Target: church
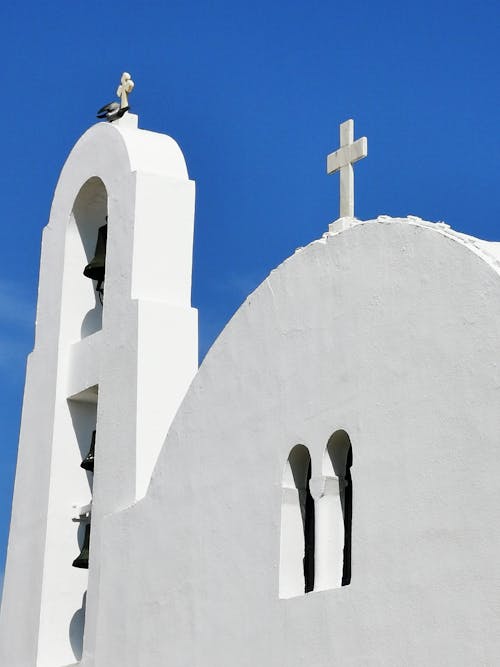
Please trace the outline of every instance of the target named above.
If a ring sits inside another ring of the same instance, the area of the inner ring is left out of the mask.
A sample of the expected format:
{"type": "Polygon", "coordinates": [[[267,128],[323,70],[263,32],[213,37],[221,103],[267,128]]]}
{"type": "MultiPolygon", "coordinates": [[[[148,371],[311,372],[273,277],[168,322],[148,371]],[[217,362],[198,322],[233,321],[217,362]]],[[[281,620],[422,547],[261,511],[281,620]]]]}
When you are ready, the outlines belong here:
{"type": "Polygon", "coordinates": [[[327,173],[340,171],[341,211],[327,232],[277,266],[232,317],[198,368],[197,312],[191,305],[192,250],[196,192],[180,148],[171,137],[142,129],[127,105],[133,82],[124,74],[117,94],[121,100],[78,140],[61,171],[43,238],[34,349],[28,361],[0,626],[0,664],[4,667],[352,667],[494,666],[499,653],[500,458],[497,451],[500,429],[500,246],[415,217],[359,220],[354,216],[353,163],[367,155],[367,139],[355,140],[352,120],[340,126],[340,148],[327,157],[327,173]]]}

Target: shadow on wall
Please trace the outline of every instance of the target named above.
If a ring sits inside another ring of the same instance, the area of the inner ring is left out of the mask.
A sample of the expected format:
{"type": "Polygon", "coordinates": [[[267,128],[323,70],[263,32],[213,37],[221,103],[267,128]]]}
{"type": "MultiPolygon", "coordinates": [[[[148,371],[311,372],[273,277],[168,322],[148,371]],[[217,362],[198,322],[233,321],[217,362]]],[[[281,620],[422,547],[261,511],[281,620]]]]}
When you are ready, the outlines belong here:
{"type": "Polygon", "coordinates": [[[82,659],[83,645],[83,635],[85,622],[86,600],[86,592],[83,596],[81,608],[77,610],[70,621],[69,634],[71,646],[76,660],[78,661],[82,659]]]}

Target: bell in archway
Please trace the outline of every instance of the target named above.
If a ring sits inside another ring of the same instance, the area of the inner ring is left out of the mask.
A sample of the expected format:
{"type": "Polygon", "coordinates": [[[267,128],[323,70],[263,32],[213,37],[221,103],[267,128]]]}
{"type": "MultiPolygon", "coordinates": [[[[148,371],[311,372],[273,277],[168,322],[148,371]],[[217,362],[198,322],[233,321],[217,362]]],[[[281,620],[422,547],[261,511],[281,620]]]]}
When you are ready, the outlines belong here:
{"type": "Polygon", "coordinates": [[[92,434],[91,444],[89,451],[87,455],[83,460],[80,465],[83,469],[93,472],[94,470],[94,459],[95,447],[96,431],[94,430],[92,434]]]}
{"type": "Polygon", "coordinates": [[[84,275],[89,278],[97,281],[96,291],[100,293],[104,292],[102,286],[105,276],[106,242],[107,244],[107,224],[102,226],[98,230],[98,234],[94,257],[85,268],[83,272],[84,275]]]}
{"type": "Polygon", "coordinates": [[[89,565],[89,553],[90,531],[90,523],[87,523],[85,530],[84,541],[81,552],[77,558],[73,561],[72,566],[77,568],[88,569],[89,565]]]}

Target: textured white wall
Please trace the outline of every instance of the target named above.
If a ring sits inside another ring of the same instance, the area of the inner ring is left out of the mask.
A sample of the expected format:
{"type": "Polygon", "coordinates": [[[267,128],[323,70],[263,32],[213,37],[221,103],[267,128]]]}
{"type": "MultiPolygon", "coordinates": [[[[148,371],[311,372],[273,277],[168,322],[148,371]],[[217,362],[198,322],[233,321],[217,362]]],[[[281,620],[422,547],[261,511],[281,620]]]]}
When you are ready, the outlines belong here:
{"type": "Polygon", "coordinates": [[[101,606],[97,626],[96,667],[216,667],[237,665],[241,667],[330,667],[334,665],[461,666],[498,664],[500,505],[498,437],[500,430],[500,279],[494,246],[455,234],[444,227],[412,220],[385,220],[360,223],[307,246],[281,265],[243,304],[210,351],[189,390],[165,442],[147,496],[133,507],[105,519],[101,569],[101,606]],[[283,469],[291,447],[301,442],[311,451],[314,478],[324,474],[323,459],[329,436],[340,427],[348,432],[353,446],[354,507],[351,586],[286,599],[279,599],[280,531],[283,469]]]}
{"type": "Polygon", "coordinates": [[[93,661],[96,622],[100,599],[99,557],[102,516],[123,509],[144,495],[167,429],[197,368],[197,316],[190,304],[194,210],[194,183],[189,180],[182,152],[170,137],[137,129],[137,117],[129,115],[113,124],[99,123],[84,134],[73,149],[61,173],[43,240],[35,347],[28,366],[5,583],[0,622],[0,664],[11,667],[53,667],[73,663],[81,657],[93,661]],[[104,309],[97,301],[92,282],[82,275],[83,268],[93,255],[98,227],[104,223],[109,215],[104,309]],[[87,504],[93,495],[89,573],[71,566],[79,550],[73,506],[87,504]],[[86,474],[79,466],[89,447],[92,429],[97,427],[95,475],[86,474]],[[83,646],[82,630],[85,615],[85,634],[83,646]]]}

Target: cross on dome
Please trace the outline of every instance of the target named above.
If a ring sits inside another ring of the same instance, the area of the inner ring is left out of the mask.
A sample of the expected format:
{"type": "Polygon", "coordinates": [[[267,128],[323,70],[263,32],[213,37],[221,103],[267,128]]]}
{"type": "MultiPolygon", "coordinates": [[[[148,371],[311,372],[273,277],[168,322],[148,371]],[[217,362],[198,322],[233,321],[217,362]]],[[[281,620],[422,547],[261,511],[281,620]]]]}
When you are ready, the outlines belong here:
{"type": "Polygon", "coordinates": [[[352,164],[357,161],[367,156],[367,137],[362,137],[354,142],[354,121],[350,119],[340,124],[340,148],[327,156],[327,175],[340,171],[340,217],[354,217],[354,174],[352,164]]]}
{"type": "Polygon", "coordinates": [[[127,72],[123,72],[121,78],[121,82],[117,90],[117,96],[120,97],[120,108],[125,108],[129,106],[128,101],[128,95],[133,89],[135,84],[131,78],[131,75],[127,72]]]}

